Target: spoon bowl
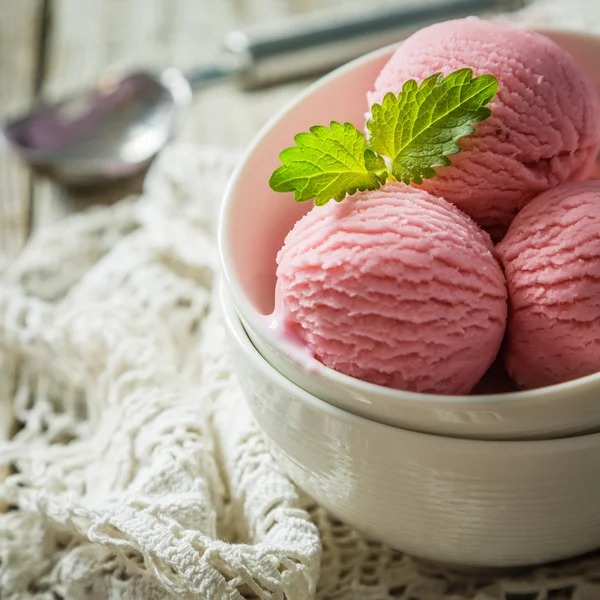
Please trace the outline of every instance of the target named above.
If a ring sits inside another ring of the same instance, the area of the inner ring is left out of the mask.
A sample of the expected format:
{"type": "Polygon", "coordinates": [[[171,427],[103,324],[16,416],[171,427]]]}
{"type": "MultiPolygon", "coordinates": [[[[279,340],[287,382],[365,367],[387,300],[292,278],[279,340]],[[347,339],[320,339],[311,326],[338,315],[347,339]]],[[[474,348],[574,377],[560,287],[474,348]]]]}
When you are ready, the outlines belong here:
{"type": "Polygon", "coordinates": [[[169,69],[156,76],[148,72],[136,72],[121,77],[114,74],[103,77],[94,87],[53,104],[43,105],[28,114],[9,123],[3,130],[4,138],[20,156],[31,165],[49,172],[58,179],[73,184],[88,184],[128,177],[146,167],[171,136],[179,110],[189,102],[191,90],[184,76],[176,69],[169,69]]]}

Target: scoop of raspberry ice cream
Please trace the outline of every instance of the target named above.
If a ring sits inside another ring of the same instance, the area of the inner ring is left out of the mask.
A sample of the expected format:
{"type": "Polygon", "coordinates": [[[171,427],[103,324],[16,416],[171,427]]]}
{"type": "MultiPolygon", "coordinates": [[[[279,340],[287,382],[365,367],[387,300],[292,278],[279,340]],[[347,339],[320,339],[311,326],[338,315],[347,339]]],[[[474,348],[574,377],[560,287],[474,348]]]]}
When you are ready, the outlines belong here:
{"type": "Polygon", "coordinates": [[[471,17],[432,25],[417,32],[402,44],[382,70],[368,96],[369,105],[380,102],[387,92],[399,93],[407,79],[414,79],[418,82],[437,72],[447,75],[460,68],[472,68],[475,75],[490,73],[498,79],[500,89],[490,105],[492,116],[477,125],[475,133],[458,141],[463,151],[450,157],[451,166],[436,169],[437,177],[424,181],[420,187],[455,204],[499,240],[519,210],[541,192],[566,182],[585,180],[594,168],[594,161],[600,147],[600,110],[598,98],[591,82],[568,53],[547,37],[513,25],[471,17]]]}
{"type": "Polygon", "coordinates": [[[315,207],[294,226],[278,255],[276,303],[283,313],[284,326],[305,344],[316,358],[333,369],[366,381],[404,390],[445,394],[468,394],[496,357],[504,334],[506,319],[506,284],[489,236],[467,216],[445,200],[399,183],[390,183],[376,191],[359,193],[338,204],[332,201],[324,207],[315,207]]]}
{"type": "Polygon", "coordinates": [[[543,193],[528,204],[515,219],[497,250],[504,267],[509,293],[509,314],[505,353],[505,363],[508,371],[519,387],[534,388],[566,381],[600,371],[600,181],[588,181],[564,185],[543,193]]]}

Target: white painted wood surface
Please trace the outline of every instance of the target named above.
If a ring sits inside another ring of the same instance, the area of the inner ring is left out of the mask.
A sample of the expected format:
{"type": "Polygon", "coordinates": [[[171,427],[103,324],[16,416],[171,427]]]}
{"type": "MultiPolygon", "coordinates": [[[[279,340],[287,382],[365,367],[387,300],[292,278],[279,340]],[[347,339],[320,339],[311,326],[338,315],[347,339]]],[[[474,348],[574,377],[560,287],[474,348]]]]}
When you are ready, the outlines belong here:
{"type": "MultiPolygon", "coordinates": [[[[0,0],[0,116],[15,114],[26,106],[33,98],[38,59],[38,46],[42,0],[0,0]]],[[[0,139],[0,269],[3,259],[7,259],[17,253],[27,238],[29,215],[30,193],[30,177],[27,171],[18,160],[3,148],[0,139]]]]}

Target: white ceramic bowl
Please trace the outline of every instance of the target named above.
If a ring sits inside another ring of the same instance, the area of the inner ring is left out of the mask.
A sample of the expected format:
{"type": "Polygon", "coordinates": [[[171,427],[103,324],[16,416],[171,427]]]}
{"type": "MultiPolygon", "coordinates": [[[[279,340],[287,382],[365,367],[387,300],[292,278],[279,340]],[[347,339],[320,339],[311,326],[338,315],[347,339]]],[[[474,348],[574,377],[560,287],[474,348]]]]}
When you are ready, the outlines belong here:
{"type": "Polygon", "coordinates": [[[226,327],[232,350],[234,366],[256,421],[270,442],[273,453],[290,477],[330,512],[370,536],[415,556],[451,564],[479,567],[523,566],[566,558],[600,547],[600,512],[597,505],[600,494],[600,434],[544,441],[475,441],[432,436],[383,425],[345,412],[307,393],[281,375],[258,353],[245,333],[231,299],[224,292],[223,299],[226,327]]]}
{"type": "MultiPolygon", "coordinates": [[[[235,305],[254,344],[272,365],[297,385],[336,406],[377,421],[417,431],[477,439],[527,439],[556,437],[600,429],[600,374],[540,390],[473,396],[442,396],[403,392],[365,383],[337,373],[302,353],[277,343],[269,335],[264,316],[272,312],[275,280],[275,257],[287,233],[296,221],[311,207],[311,203],[295,204],[290,195],[275,193],[268,186],[269,176],[279,163],[278,155],[281,150],[293,144],[293,136],[315,124],[327,124],[330,120],[349,121],[363,129],[366,106],[365,91],[371,87],[376,76],[395,48],[387,47],[352,62],[315,83],[270,121],[254,141],[229,184],[220,218],[219,245],[224,275],[235,305]]],[[[572,53],[594,80],[600,92],[600,38],[563,32],[546,32],[572,53]]]]}

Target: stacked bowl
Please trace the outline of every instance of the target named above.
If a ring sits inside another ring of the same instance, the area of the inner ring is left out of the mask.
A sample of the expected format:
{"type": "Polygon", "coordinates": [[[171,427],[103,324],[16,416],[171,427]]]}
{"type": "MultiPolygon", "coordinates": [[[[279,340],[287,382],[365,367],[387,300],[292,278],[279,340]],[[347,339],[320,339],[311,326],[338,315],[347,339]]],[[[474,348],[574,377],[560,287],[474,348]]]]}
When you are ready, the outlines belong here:
{"type": "MultiPolygon", "coordinates": [[[[271,120],[255,140],[230,182],[220,217],[219,246],[223,272],[221,296],[236,371],[256,420],[271,444],[272,451],[291,478],[332,513],[368,535],[412,555],[449,564],[476,567],[522,566],[557,560],[600,548],[600,405],[600,373],[564,383],[518,392],[502,374],[491,369],[486,382],[469,396],[447,396],[408,392],[373,385],[334,371],[295,347],[269,335],[268,315],[273,311],[276,263],[275,258],[287,232],[311,207],[286,201],[269,187],[269,176],[278,166],[279,151],[292,144],[294,135],[317,123],[348,122],[364,127],[365,96],[356,90],[368,90],[396,47],[387,47],[346,65],[316,83],[271,120]]],[[[573,56],[600,90],[599,38],[557,31],[543,31],[573,56]]]]}

